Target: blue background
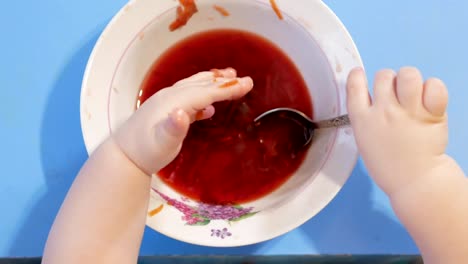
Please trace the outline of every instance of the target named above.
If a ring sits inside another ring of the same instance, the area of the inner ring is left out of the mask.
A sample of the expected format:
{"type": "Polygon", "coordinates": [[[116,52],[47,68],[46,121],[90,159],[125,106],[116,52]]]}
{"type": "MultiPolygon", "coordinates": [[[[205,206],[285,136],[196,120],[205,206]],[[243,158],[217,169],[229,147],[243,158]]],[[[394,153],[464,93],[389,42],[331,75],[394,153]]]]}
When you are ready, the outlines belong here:
{"type": "MultiPolygon", "coordinates": [[[[126,0],[83,0],[79,1],[59,0],[29,1],[3,1],[0,10],[0,92],[0,256],[34,256],[41,255],[49,229],[69,186],[87,156],[81,134],[79,119],[79,98],[82,75],[88,58],[95,42],[111,17],[125,4],[126,0]]],[[[386,67],[397,68],[404,65],[414,65],[421,68],[425,76],[438,76],[447,82],[451,98],[449,107],[450,125],[450,140],[448,152],[458,160],[464,170],[468,171],[467,139],[468,129],[466,112],[468,63],[468,2],[456,0],[411,0],[385,0],[337,1],[325,1],[344,22],[357,44],[371,80],[376,70],[386,67]]],[[[176,241],[146,229],[141,254],[303,254],[326,253],[418,253],[417,248],[392,212],[387,198],[370,179],[363,164],[359,162],[349,180],[337,197],[317,216],[292,232],[265,243],[240,248],[220,249],[195,246],[176,241]]]]}

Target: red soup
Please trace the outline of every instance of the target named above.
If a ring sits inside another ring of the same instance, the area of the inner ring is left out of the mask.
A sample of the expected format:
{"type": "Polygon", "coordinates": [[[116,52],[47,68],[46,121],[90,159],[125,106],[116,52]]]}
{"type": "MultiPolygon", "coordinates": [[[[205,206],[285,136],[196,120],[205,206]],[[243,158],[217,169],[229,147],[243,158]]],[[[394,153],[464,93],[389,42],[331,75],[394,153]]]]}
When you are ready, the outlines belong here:
{"type": "Polygon", "coordinates": [[[312,104],[306,84],[293,62],[274,44],[264,38],[245,31],[231,30],[215,30],[196,34],[176,44],[167,51],[155,62],[142,86],[142,94],[140,98],[142,103],[156,92],[198,72],[218,68],[234,67],[240,76],[251,76],[254,81],[254,89],[241,100],[215,103],[216,113],[213,118],[192,124],[181,151],[175,160],[159,172],[159,176],[164,182],[183,195],[202,202],[216,204],[237,204],[257,199],[273,191],[286,181],[298,168],[303,160],[307,149],[302,147],[300,138],[302,131],[294,124],[285,120],[269,120],[258,128],[252,124],[255,117],[267,110],[278,107],[292,107],[312,116],[312,104]]]}

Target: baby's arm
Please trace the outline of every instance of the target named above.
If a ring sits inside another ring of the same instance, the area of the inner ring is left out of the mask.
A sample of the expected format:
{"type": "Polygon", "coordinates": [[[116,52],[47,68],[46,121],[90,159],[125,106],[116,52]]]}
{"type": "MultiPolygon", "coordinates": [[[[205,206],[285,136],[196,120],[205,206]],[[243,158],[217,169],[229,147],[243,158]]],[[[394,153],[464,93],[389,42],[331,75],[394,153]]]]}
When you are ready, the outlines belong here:
{"type": "Polygon", "coordinates": [[[468,182],[463,173],[454,160],[447,156],[440,159],[440,164],[434,167],[432,173],[427,173],[424,179],[417,181],[398,192],[390,196],[393,207],[397,215],[415,240],[420,249],[426,264],[437,263],[468,263],[468,182]]]}
{"type": "Polygon", "coordinates": [[[172,87],[160,91],[143,104],[137,112],[93,153],[85,164],[75,180],[62,206],[49,235],[42,263],[54,264],[93,263],[107,264],[126,263],[136,263],[145,223],[150,191],[151,173],[159,171],[176,157],[191,122],[211,117],[214,113],[213,102],[234,99],[243,96],[252,89],[253,84],[250,78],[237,78],[234,69],[200,73],[177,83],[172,87]],[[227,88],[219,88],[226,82],[235,83],[227,88]]]}
{"type": "Polygon", "coordinates": [[[50,232],[43,258],[43,263],[136,263],[145,223],[151,177],[135,166],[125,155],[117,145],[113,138],[105,141],[90,157],[76,178],[66,198],[50,232]]]}
{"type": "Polygon", "coordinates": [[[377,183],[389,196],[394,210],[414,239],[420,249],[426,263],[468,263],[468,181],[456,162],[445,153],[448,138],[446,109],[448,97],[445,85],[439,79],[429,79],[424,84],[419,70],[412,68],[402,68],[398,74],[390,70],[385,70],[378,73],[375,79],[373,100],[369,97],[365,75],[362,69],[352,70],[348,82],[348,109],[357,143],[364,161],[371,175],[377,183]]]}

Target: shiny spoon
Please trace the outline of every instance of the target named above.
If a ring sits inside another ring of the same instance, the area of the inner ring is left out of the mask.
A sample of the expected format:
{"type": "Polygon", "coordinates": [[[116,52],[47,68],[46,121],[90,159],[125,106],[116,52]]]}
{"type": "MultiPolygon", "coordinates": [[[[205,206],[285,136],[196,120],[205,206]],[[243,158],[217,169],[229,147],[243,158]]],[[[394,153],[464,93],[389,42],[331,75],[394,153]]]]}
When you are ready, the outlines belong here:
{"type": "Polygon", "coordinates": [[[351,124],[348,115],[344,115],[329,119],[320,121],[315,121],[311,120],[308,116],[301,112],[297,110],[290,108],[276,108],[271,110],[270,110],[263,113],[254,119],[254,124],[257,126],[261,124],[261,122],[267,118],[284,118],[292,120],[299,125],[303,126],[304,130],[304,139],[305,141],[304,146],[308,145],[311,142],[314,135],[314,130],[317,129],[346,126],[351,124]]]}

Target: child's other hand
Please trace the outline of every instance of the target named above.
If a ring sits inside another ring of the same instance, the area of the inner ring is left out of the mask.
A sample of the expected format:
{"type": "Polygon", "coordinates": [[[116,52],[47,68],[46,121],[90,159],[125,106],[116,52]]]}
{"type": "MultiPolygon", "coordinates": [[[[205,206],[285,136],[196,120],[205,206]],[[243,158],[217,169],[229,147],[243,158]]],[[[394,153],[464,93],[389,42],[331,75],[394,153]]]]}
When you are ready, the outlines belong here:
{"type": "Polygon", "coordinates": [[[418,178],[426,176],[435,168],[445,163],[448,156],[444,155],[448,139],[446,107],[448,98],[448,94],[445,86],[440,80],[432,78],[424,82],[418,69],[406,67],[400,70],[398,74],[390,70],[383,70],[376,74],[374,88],[374,97],[371,101],[368,93],[366,77],[362,69],[352,70],[348,80],[348,109],[357,143],[365,164],[375,181],[386,193],[390,195],[419,180],[418,178]]]}
{"type": "Polygon", "coordinates": [[[212,104],[216,102],[240,98],[249,92],[253,87],[253,82],[250,77],[238,78],[235,69],[229,68],[224,70],[216,70],[199,73],[178,82],[172,86],[161,90],[146,101],[133,115],[130,119],[123,124],[113,136],[117,143],[130,160],[147,174],[155,173],[167,165],[176,157],[180,150],[184,139],[192,122],[213,117],[215,110],[212,104]]]}

